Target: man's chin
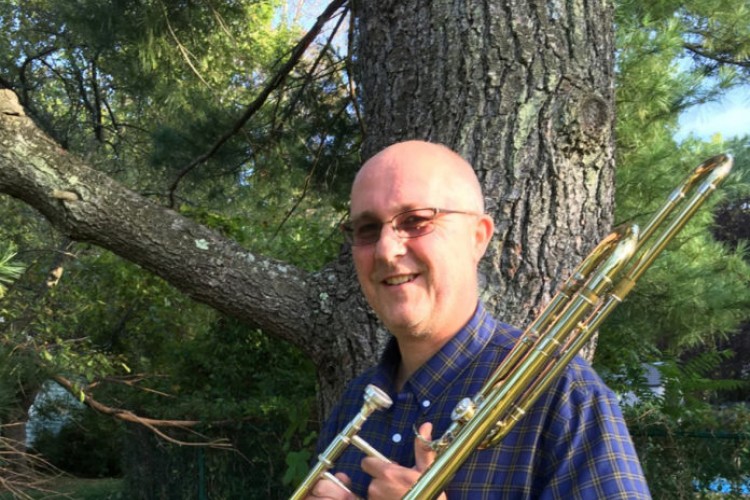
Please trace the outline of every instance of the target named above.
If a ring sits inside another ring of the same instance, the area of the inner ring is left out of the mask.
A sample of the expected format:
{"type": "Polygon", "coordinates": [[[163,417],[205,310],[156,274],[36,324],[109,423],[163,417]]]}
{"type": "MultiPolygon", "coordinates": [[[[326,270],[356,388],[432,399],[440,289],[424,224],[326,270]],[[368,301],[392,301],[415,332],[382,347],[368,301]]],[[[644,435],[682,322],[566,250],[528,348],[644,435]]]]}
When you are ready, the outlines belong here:
{"type": "Polygon", "coordinates": [[[388,330],[390,332],[397,338],[413,338],[411,339],[421,338],[428,335],[423,323],[412,319],[404,318],[389,318],[389,320],[383,322],[388,330]]]}
{"type": "Polygon", "coordinates": [[[399,301],[391,304],[380,302],[381,307],[375,309],[376,313],[388,330],[395,335],[400,334],[420,336],[424,330],[431,317],[430,308],[425,306],[424,301],[399,301]]]}

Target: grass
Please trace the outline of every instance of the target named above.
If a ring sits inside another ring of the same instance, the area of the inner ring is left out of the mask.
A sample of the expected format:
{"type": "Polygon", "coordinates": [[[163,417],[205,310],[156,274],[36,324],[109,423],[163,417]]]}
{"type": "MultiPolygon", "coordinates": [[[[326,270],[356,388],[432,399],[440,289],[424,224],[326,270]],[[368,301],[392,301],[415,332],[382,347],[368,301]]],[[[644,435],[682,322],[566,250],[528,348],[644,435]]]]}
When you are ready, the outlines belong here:
{"type": "MultiPolygon", "coordinates": [[[[44,483],[45,492],[33,491],[24,491],[32,499],[103,500],[119,500],[123,498],[122,493],[122,480],[113,478],[95,479],[86,479],[71,477],[60,477],[44,483]]],[[[0,493],[0,500],[10,500],[14,498],[19,498],[7,493],[0,493]]]]}

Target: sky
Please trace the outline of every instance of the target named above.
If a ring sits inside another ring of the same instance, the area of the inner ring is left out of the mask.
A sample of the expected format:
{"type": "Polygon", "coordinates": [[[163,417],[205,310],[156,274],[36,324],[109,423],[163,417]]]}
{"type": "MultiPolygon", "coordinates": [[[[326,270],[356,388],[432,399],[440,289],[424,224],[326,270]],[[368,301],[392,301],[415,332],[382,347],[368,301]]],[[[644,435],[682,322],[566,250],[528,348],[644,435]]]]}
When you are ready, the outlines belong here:
{"type": "Polygon", "coordinates": [[[750,135],[750,87],[745,86],[730,91],[721,101],[693,107],[681,115],[679,119],[679,131],[674,137],[679,141],[691,134],[698,138],[707,140],[719,132],[724,140],[739,136],[750,135]]]}

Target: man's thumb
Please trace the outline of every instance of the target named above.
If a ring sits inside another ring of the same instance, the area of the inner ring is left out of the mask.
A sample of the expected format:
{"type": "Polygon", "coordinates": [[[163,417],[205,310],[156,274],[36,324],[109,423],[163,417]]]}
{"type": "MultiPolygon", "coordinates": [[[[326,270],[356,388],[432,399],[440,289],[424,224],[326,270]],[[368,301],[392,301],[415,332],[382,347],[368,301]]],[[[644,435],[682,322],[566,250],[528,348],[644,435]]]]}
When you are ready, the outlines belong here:
{"type": "Polygon", "coordinates": [[[425,441],[431,441],[432,437],[432,424],[428,422],[421,425],[419,429],[419,434],[422,439],[415,437],[415,469],[420,472],[424,472],[436,459],[436,452],[431,449],[425,441]]]}

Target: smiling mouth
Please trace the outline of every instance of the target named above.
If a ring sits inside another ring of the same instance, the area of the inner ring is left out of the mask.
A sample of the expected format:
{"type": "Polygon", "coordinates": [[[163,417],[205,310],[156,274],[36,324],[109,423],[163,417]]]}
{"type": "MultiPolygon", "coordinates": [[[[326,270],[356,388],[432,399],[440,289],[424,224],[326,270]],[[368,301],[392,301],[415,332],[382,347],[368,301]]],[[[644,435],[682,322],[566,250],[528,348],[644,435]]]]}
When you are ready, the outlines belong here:
{"type": "Polygon", "coordinates": [[[400,285],[414,280],[418,276],[415,274],[410,274],[406,275],[402,275],[390,277],[385,279],[384,283],[391,286],[400,285]]]}

